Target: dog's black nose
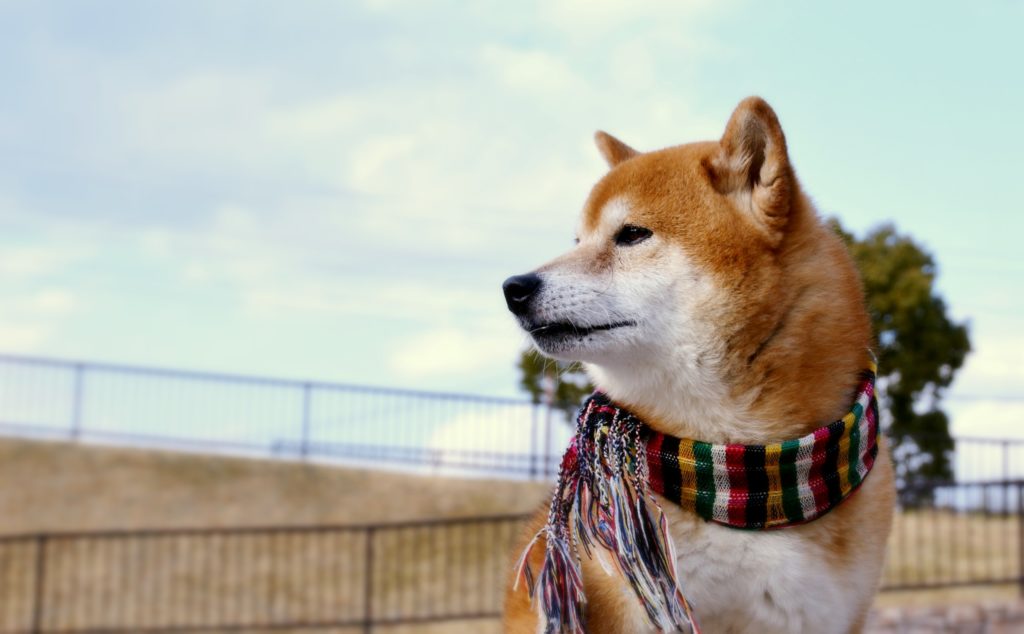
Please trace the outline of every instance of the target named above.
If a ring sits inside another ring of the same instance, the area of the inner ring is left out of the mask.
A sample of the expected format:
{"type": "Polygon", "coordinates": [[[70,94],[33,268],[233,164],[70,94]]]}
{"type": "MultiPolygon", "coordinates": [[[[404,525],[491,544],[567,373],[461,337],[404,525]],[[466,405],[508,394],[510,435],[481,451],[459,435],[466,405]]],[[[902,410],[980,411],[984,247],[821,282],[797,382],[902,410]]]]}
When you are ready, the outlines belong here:
{"type": "Polygon", "coordinates": [[[528,310],[530,299],[534,296],[541,286],[541,277],[534,273],[511,276],[503,282],[503,290],[508,309],[517,316],[525,314],[528,310]]]}

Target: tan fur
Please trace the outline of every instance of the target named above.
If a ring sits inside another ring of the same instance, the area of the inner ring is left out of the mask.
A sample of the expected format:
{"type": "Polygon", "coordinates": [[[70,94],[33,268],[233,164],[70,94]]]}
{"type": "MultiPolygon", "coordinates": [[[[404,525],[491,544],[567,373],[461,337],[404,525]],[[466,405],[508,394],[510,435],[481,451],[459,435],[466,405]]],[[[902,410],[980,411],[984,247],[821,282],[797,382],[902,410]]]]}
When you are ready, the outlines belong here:
{"type": "MultiPolygon", "coordinates": [[[[592,369],[610,384],[598,386],[661,432],[713,442],[767,443],[798,437],[848,412],[862,368],[867,367],[872,340],[859,277],[842,243],[820,221],[791,168],[782,129],[771,107],[756,97],[739,104],[720,141],[690,144],[642,154],[604,133],[597,133],[597,145],[612,168],[594,187],[584,207],[580,247],[537,270],[600,275],[618,267],[664,266],[666,249],[677,248],[729,299],[708,303],[702,317],[713,326],[721,346],[707,367],[727,388],[720,407],[735,408],[739,425],[727,416],[721,424],[662,408],[665,387],[616,392],[615,374],[625,371],[594,360],[592,369]],[[661,242],[649,249],[617,249],[604,233],[610,202],[629,200],[627,223],[650,228],[661,242]]],[[[783,529],[798,537],[804,551],[823,561],[834,577],[858,579],[866,589],[851,594],[857,616],[850,632],[858,631],[870,603],[881,568],[894,505],[893,475],[887,449],[881,449],[875,468],[858,491],[837,509],[814,523],[783,529]]],[[[637,605],[621,582],[585,562],[584,571],[588,597],[588,626],[590,632],[632,632],[637,622],[637,605]]],[[[722,539],[716,531],[723,531],[666,504],[675,535],[693,544],[722,539]]],[[[538,618],[521,591],[506,595],[506,632],[536,632],[538,618]]],[[[728,631],[762,631],[756,623],[738,627],[732,620],[728,631]]],[[[766,606],[792,599],[764,592],[766,606]]],[[[716,615],[699,613],[703,622],[716,623],[716,615]]],[[[544,523],[540,514],[533,525],[544,523]]]]}

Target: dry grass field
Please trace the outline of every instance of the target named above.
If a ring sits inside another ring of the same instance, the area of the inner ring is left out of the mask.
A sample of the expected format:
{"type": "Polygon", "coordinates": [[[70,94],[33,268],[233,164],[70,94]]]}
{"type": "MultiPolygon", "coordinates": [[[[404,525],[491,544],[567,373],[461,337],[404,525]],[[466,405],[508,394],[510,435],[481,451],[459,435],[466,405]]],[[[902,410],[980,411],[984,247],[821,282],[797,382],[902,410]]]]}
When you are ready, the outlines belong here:
{"type": "MultiPolygon", "coordinates": [[[[529,512],[547,498],[546,484],[433,477],[295,463],[3,439],[0,443],[0,534],[46,531],[143,528],[345,524],[529,512]]],[[[256,533],[240,537],[219,535],[157,536],[112,540],[53,540],[49,545],[46,625],[54,629],[108,626],[128,631],[143,623],[166,626],[203,622],[222,623],[226,614],[238,622],[335,618],[339,613],[357,619],[364,609],[366,532],[256,533]]],[[[508,548],[519,529],[513,522],[436,530],[416,527],[374,534],[373,613],[381,617],[422,616],[451,609],[467,613],[492,611],[499,604],[496,590],[509,569],[508,548]]],[[[901,514],[892,535],[885,580],[889,585],[1018,576],[1020,569],[1020,527],[1016,518],[935,510],[901,514]]],[[[0,545],[0,632],[25,623],[30,611],[35,543],[0,545]]],[[[883,594],[878,605],[921,605],[1015,597],[1018,591],[1013,585],[883,594]]],[[[380,632],[497,632],[493,621],[376,628],[380,632]]]]}
{"type": "MultiPolygon", "coordinates": [[[[178,628],[209,624],[223,625],[360,622],[368,603],[375,620],[423,619],[442,614],[493,614],[501,606],[498,591],[510,569],[510,545],[521,529],[518,521],[471,524],[412,525],[394,529],[344,530],[165,533],[120,536],[52,537],[45,543],[42,628],[60,632],[74,629],[136,631],[145,628],[178,628]]],[[[0,541],[0,632],[25,629],[35,607],[36,573],[40,545],[37,540],[0,541]]]]}
{"type": "Polygon", "coordinates": [[[1024,570],[1021,551],[1022,529],[1019,517],[993,514],[961,513],[938,509],[898,513],[889,541],[887,564],[882,583],[889,586],[910,586],[931,583],[977,581],[980,585],[926,590],[882,592],[875,602],[880,606],[919,606],[1017,600],[1021,595],[1021,588],[1016,584],[983,584],[994,579],[1017,579],[1024,570]]]}
{"type": "Polygon", "coordinates": [[[545,500],[549,486],[541,483],[434,477],[397,472],[350,469],[314,464],[46,442],[0,439],[0,534],[60,530],[275,525],[357,524],[430,518],[530,512],[545,500]]]}
{"type": "Polygon", "coordinates": [[[1017,517],[996,514],[988,515],[980,513],[957,513],[946,510],[925,510],[898,514],[890,540],[889,551],[884,581],[889,585],[907,585],[959,581],[983,581],[1001,578],[1012,579],[1021,574],[1021,527],[1017,517]]]}

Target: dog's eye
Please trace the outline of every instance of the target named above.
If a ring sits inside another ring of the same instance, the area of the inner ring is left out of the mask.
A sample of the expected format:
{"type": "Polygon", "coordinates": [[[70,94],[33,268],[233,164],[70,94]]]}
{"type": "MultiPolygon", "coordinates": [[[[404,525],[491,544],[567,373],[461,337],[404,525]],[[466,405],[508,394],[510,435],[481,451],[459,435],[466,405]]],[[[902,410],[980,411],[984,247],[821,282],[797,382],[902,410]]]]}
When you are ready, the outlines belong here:
{"type": "Polygon", "coordinates": [[[618,233],[615,237],[616,244],[620,245],[629,246],[637,244],[650,237],[653,233],[649,229],[633,225],[625,225],[618,233]]]}

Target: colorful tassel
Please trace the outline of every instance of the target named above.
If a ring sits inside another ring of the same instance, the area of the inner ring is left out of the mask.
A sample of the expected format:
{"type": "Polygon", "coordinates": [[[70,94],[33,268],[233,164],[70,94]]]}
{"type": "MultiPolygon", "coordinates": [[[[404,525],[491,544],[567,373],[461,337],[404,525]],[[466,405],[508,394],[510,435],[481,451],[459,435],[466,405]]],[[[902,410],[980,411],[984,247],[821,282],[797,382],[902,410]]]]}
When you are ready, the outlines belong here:
{"type": "Polygon", "coordinates": [[[618,573],[627,581],[640,602],[651,625],[665,631],[700,631],[679,585],[674,548],[663,511],[649,490],[645,447],[641,437],[642,423],[630,414],[613,406],[603,394],[595,394],[584,406],[578,418],[576,435],[563,457],[558,482],[550,507],[547,522],[525,549],[516,566],[516,585],[524,579],[539,610],[546,634],[585,633],[585,599],[581,573],[580,548],[590,558],[596,558],[606,573],[618,573]],[[529,564],[529,554],[542,534],[546,540],[546,551],[540,574],[535,580],[529,564]]]}

